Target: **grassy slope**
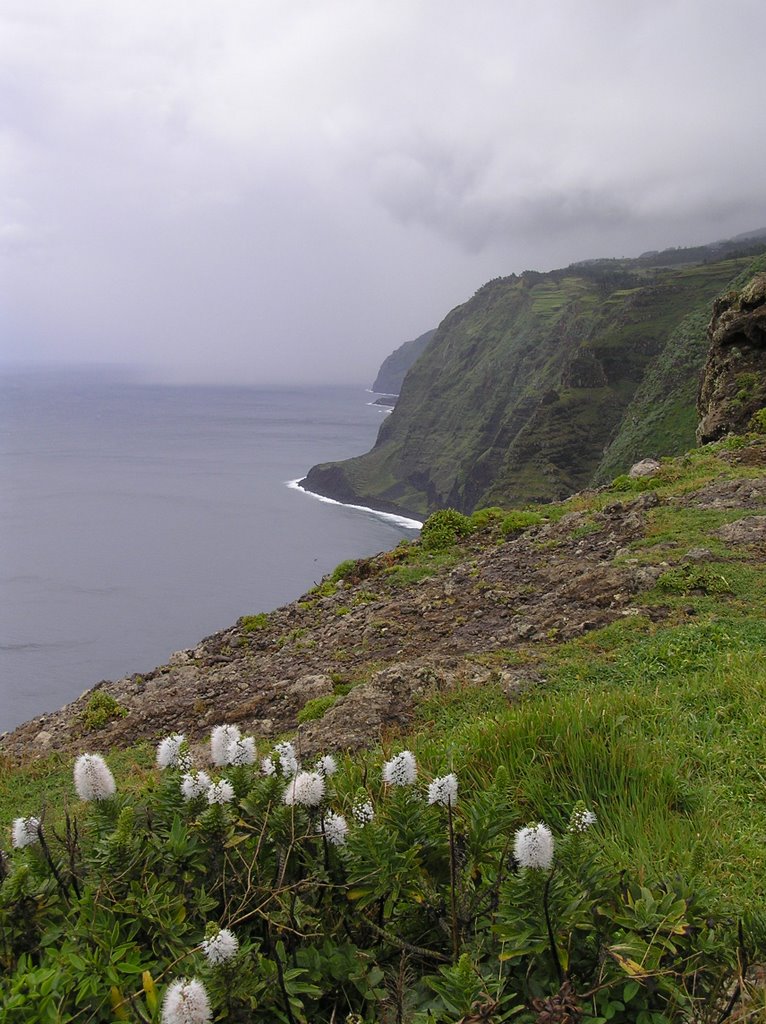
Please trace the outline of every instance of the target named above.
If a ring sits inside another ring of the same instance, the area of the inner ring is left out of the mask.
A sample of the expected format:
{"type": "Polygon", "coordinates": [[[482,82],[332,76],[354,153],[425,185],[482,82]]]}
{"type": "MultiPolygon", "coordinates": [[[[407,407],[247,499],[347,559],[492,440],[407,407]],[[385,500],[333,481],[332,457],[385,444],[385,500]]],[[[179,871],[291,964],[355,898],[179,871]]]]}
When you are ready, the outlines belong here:
{"type": "MultiPolygon", "coordinates": [[[[455,769],[466,794],[484,789],[504,764],[511,780],[507,796],[512,813],[521,821],[542,818],[560,830],[575,800],[582,799],[597,810],[603,833],[603,857],[648,879],[676,870],[710,895],[711,903],[736,914],[762,898],[766,861],[766,675],[762,654],[766,638],[766,579],[757,566],[710,534],[717,526],[746,514],[740,509],[707,510],[662,505],[648,511],[649,533],[618,557],[657,562],[658,552],[679,568],[669,569],[647,600],[669,606],[672,614],[659,625],[642,616],[630,617],[562,645],[513,650],[494,649],[476,657],[499,671],[519,662],[530,663],[547,683],[510,704],[497,684],[424,698],[412,735],[395,740],[414,749],[428,774],[455,769]],[[684,568],[682,553],[704,543],[714,560],[684,568]]],[[[0,781],[0,821],[5,828],[15,815],[38,813],[44,803],[55,818],[70,791],[71,764],[56,758],[4,773],[0,781]]],[[[652,485],[661,497],[680,495],[715,478],[764,475],[764,469],[732,465],[718,458],[723,443],[668,462],[652,485]]],[[[621,482],[614,490],[581,495],[541,511],[553,518],[574,510],[598,510],[617,497],[627,501],[644,482],[621,482]]],[[[341,798],[353,794],[362,779],[378,774],[379,750],[346,762],[335,787],[341,798]]],[[[134,776],[134,786],[148,777],[151,754],[144,747],[109,755],[120,781],[134,776]]],[[[497,544],[497,532],[488,529],[486,543],[497,544]]],[[[448,554],[459,559],[459,547],[448,554]]]]}
{"type": "MultiPolygon", "coordinates": [[[[368,454],[330,467],[341,471],[352,492],[362,497],[423,513],[450,505],[465,511],[484,505],[556,500],[588,484],[596,473],[611,474],[615,465],[641,448],[659,452],[679,451],[693,442],[695,381],[705,353],[704,330],[712,300],[751,264],[750,256],[693,266],[655,267],[636,261],[614,261],[545,274],[529,273],[488,283],[444,320],[428,349],[406,377],[395,412],[383,424],[375,448],[368,454]],[[642,414],[649,405],[654,413],[649,419],[642,414]],[[665,350],[669,339],[678,351],[665,350]]],[[[322,466],[308,482],[321,490],[322,466]]]]}
{"type": "MultiPolygon", "coordinates": [[[[607,449],[594,477],[596,484],[605,483],[641,457],[674,454],[692,443],[697,423],[696,402],[700,371],[706,357],[709,344],[706,331],[710,311],[700,310],[685,317],[672,333],[665,348],[650,368],[625,413],[618,433],[607,449]]],[[[766,257],[760,256],[730,284],[734,288],[741,288],[754,272],[766,269],[766,257]]]]}

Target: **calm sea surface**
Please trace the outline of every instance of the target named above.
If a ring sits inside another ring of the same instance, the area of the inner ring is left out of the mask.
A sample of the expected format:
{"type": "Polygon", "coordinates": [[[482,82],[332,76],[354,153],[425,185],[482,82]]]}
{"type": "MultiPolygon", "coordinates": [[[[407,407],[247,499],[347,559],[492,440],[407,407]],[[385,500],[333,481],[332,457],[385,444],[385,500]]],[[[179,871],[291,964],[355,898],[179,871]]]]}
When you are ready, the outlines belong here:
{"type": "Polygon", "coordinates": [[[372,446],[383,414],[362,387],[293,390],[145,385],[97,374],[0,374],[0,730],[8,729],[37,714],[57,708],[99,680],[151,669],[173,653],[230,624],[240,615],[269,610],[297,597],[341,560],[381,551],[416,533],[369,513],[319,501],[285,484],[305,474],[313,463],[357,455],[372,446]]]}

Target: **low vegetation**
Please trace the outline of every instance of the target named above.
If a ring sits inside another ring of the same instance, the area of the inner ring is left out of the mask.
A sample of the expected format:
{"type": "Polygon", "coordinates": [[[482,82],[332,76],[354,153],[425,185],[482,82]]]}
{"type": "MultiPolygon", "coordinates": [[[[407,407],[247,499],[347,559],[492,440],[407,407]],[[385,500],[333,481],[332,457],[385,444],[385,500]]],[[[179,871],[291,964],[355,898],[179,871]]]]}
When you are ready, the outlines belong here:
{"type": "MultiPolygon", "coordinates": [[[[75,796],[69,759],[46,758],[4,771],[0,785],[0,816],[15,841],[0,863],[0,1019],[15,1022],[307,1022],[517,1022],[521,1024],[706,1024],[766,1020],[762,972],[766,954],[766,774],[766,667],[766,584],[756,548],[736,551],[717,530],[755,512],[742,507],[683,503],[693,490],[746,476],[752,489],[763,477],[763,437],[721,442],[664,464],[648,484],[620,477],[612,487],[533,509],[437,514],[422,543],[405,544],[375,559],[344,564],[328,580],[374,595],[382,587],[406,588],[429,572],[462,561],[470,574],[473,556],[575,513],[572,530],[585,544],[611,504],[646,500],[644,530],[614,556],[639,566],[667,564],[648,579],[640,609],[561,643],[489,648],[471,657],[487,671],[486,682],[422,695],[407,735],[385,734],[382,745],[351,757],[321,758],[300,765],[289,743],[256,742],[232,729],[191,752],[180,735],[164,739],[155,754],[143,748],[107,753],[117,791],[75,796]],[[507,673],[520,665],[541,682],[509,697],[507,673]]],[[[302,720],[316,721],[358,681],[353,664],[331,677],[335,692],[306,703],[302,720]]]]}

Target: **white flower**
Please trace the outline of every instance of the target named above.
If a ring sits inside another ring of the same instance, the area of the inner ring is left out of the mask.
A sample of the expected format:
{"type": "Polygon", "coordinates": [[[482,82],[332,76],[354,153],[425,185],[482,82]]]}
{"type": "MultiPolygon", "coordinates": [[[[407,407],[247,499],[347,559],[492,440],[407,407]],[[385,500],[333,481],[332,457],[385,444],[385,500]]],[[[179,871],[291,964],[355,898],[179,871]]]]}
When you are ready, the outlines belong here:
{"type": "Polygon", "coordinates": [[[212,1019],[212,1012],[206,991],[202,983],[196,979],[188,980],[183,978],[176,981],[168,988],[163,1003],[161,1022],[165,1024],[208,1024],[212,1019]]]}
{"type": "Polygon", "coordinates": [[[233,786],[228,780],[223,779],[218,782],[211,784],[207,791],[207,797],[209,805],[228,803],[232,801],[235,794],[233,786]]]}
{"type": "Polygon", "coordinates": [[[417,766],[415,758],[411,751],[405,750],[400,753],[390,760],[384,763],[382,770],[382,777],[384,782],[391,785],[402,786],[412,785],[416,781],[417,773],[417,766]]]}
{"type": "Polygon", "coordinates": [[[308,772],[302,771],[293,777],[284,791],[283,798],[284,803],[288,805],[298,804],[305,806],[316,806],[320,804],[324,796],[325,784],[323,777],[318,772],[308,772]]]}
{"type": "Polygon", "coordinates": [[[553,864],[554,844],[553,836],[550,830],[544,823],[540,822],[535,825],[520,829],[515,833],[514,844],[514,856],[521,867],[545,870],[549,870],[553,864]]]}
{"type": "Polygon", "coordinates": [[[320,825],[317,826],[317,832],[324,832],[325,837],[329,843],[335,846],[340,846],[345,845],[349,829],[346,819],[342,815],[329,811],[324,816],[320,825]]]}
{"type": "Polygon", "coordinates": [[[252,737],[240,738],[234,740],[229,744],[226,754],[228,764],[236,766],[249,765],[253,764],[256,759],[255,739],[252,737]]]}
{"type": "Polygon", "coordinates": [[[218,725],[212,729],[211,736],[211,756],[213,763],[218,766],[222,766],[228,763],[227,758],[230,745],[234,742],[240,739],[240,729],[235,725],[218,725]]]}
{"type": "Polygon", "coordinates": [[[365,825],[369,823],[374,819],[375,813],[372,803],[369,801],[359,801],[352,806],[352,813],[356,821],[361,825],[365,825]]]}
{"type": "Polygon", "coordinates": [[[277,743],[274,749],[278,757],[280,769],[281,773],[285,776],[294,776],[299,772],[300,767],[296,753],[292,743],[288,742],[277,743]]]}
{"type": "Polygon", "coordinates": [[[582,833],[588,830],[596,822],[597,818],[596,814],[592,811],[581,807],[575,809],[572,813],[568,827],[568,831],[572,833],[582,833]]]}
{"type": "Polygon", "coordinates": [[[163,739],[157,746],[156,761],[160,768],[176,768],[187,769],[191,764],[191,760],[187,752],[182,749],[185,739],[184,734],[175,733],[163,739]]]}
{"type": "Polygon", "coordinates": [[[239,947],[239,942],[236,936],[230,930],[223,928],[211,937],[204,940],[202,944],[204,954],[209,962],[214,965],[222,964],[236,955],[239,947]]]}
{"type": "Polygon", "coordinates": [[[271,757],[264,757],[261,762],[261,772],[266,776],[274,776],[276,773],[276,765],[271,757]]]}
{"type": "Polygon", "coordinates": [[[444,806],[454,806],[457,800],[458,786],[458,781],[454,772],[442,777],[435,778],[429,785],[428,790],[428,804],[438,804],[444,806]]]}
{"type": "Polygon", "coordinates": [[[184,775],[181,782],[181,791],[184,799],[188,801],[206,794],[211,785],[211,779],[203,770],[198,772],[184,775]]]}
{"type": "Polygon", "coordinates": [[[318,759],[315,767],[318,772],[327,777],[331,776],[337,772],[338,767],[335,758],[330,755],[326,755],[318,759]]]}
{"type": "Polygon", "coordinates": [[[34,817],[20,818],[14,820],[12,828],[12,846],[15,848],[22,848],[39,841],[38,829],[40,824],[39,820],[34,817]]]}
{"type": "Polygon", "coordinates": [[[116,784],[113,776],[105,761],[100,755],[82,754],[77,759],[74,766],[74,783],[78,797],[84,801],[95,800],[99,801],[112,797],[116,791],[116,784]]]}

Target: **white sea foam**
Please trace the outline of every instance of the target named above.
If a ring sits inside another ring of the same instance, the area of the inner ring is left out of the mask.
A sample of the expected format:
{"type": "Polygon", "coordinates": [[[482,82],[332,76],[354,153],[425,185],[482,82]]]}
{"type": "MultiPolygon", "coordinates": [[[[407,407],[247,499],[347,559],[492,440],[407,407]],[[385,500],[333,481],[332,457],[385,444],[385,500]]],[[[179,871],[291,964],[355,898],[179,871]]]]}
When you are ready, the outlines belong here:
{"type": "Polygon", "coordinates": [[[367,513],[401,527],[409,529],[420,529],[423,525],[422,521],[391,513],[384,512],[365,506],[342,502],[313,492],[299,485],[301,478],[285,482],[288,487],[302,492],[319,501],[330,504],[337,505],[367,513]]]}

